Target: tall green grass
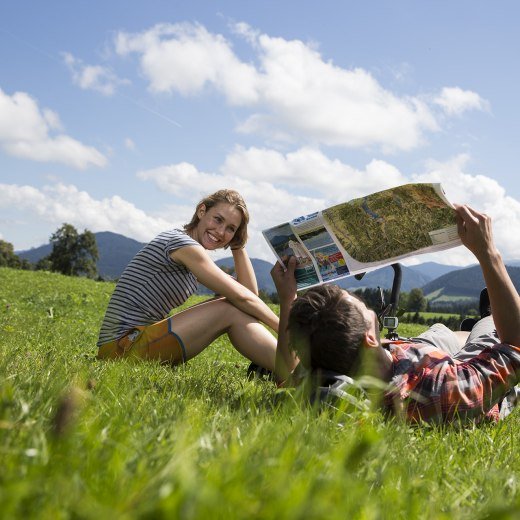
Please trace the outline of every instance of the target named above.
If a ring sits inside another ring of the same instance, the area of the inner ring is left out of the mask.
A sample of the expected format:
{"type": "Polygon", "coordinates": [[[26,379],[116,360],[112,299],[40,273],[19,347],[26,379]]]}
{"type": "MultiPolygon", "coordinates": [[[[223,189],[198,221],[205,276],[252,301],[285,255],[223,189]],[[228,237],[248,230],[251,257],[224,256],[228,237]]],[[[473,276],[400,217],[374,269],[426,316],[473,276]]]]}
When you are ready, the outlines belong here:
{"type": "MultiPolygon", "coordinates": [[[[172,369],[155,363],[101,362],[94,360],[97,332],[113,285],[53,274],[0,269],[0,518],[94,518],[306,518],[520,518],[520,460],[518,439],[520,422],[518,410],[497,426],[466,427],[414,427],[384,418],[376,411],[330,410],[320,414],[302,405],[296,392],[277,390],[271,382],[245,379],[248,362],[236,353],[224,337],[186,365],[172,369]]],[[[401,333],[416,334],[418,329],[402,329],[401,333]]]]}

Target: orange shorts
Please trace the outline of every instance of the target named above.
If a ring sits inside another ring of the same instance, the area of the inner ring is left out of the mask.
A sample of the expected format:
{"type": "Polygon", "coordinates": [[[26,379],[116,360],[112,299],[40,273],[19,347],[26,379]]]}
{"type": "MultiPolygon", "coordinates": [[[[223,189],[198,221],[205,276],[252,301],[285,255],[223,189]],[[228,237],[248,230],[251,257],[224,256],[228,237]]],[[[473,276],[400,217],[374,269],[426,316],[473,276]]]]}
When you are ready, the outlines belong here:
{"type": "Polygon", "coordinates": [[[148,359],[159,360],[164,363],[175,365],[186,361],[186,353],[184,345],[181,339],[172,329],[172,316],[161,321],[147,326],[137,326],[133,329],[117,340],[101,345],[97,354],[98,359],[108,359],[129,358],[148,359]]]}

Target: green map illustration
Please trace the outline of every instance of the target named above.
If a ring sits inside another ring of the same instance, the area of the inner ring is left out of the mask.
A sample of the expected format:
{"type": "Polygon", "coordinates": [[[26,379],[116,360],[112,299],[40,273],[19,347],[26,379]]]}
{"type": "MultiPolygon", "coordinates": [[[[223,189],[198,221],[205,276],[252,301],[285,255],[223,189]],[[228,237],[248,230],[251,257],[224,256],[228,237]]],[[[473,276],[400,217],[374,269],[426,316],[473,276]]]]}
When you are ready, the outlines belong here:
{"type": "Polygon", "coordinates": [[[324,218],[347,253],[357,261],[366,263],[383,260],[412,252],[433,245],[429,232],[456,225],[455,213],[438,194],[430,184],[409,184],[373,194],[363,198],[353,200],[347,203],[340,204],[323,211],[324,218]]]}

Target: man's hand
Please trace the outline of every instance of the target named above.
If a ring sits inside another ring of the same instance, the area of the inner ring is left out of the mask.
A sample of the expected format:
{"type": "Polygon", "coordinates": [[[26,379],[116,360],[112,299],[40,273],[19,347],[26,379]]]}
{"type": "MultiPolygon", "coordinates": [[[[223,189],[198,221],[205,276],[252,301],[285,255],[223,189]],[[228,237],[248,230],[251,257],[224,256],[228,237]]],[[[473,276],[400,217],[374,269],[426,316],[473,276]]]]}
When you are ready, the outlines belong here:
{"type": "Polygon", "coordinates": [[[281,302],[285,303],[289,302],[290,304],[296,297],[296,292],[297,286],[294,272],[297,262],[294,256],[281,258],[287,266],[286,270],[278,261],[273,267],[271,271],[271,275],[274,282],[281,302]]]}
{"type": "Polygon", "coordinates": [[[297,262],[294,256],[284,257],[282,259],[287,268],[284,268],[278,261],[273,267],[271,271],[271,275],[275,284],[280,300],[280,319],[278,333],[278,337],[275,366],[275,371],[279,378],[283,381],[287,379],[299,361],[295,353],[289,349],[289,331],[288,329],[289,317],[292,304],[296,297],[296,281],[294,273],[297,262]]]}
{"type": "Polygon", "coordinates": [[[460,236],[462,242],[476,257],[480,264],[489,295],[492,315],[498,336],[502,343],[508,343],[516,346],[520,345],[520,298],[515,287],[512,282],[499,252],[494,243],[492,231],[491,219],[486,215],[478,212],[467,206],[456,206],[459,237],[460,236]]]}
{"type": "Polygon", "coordinates": [[[458,234],[462,242],[476,257],[479,261],[497,254],[497,250],[495,246],[493,238],[491,217],[481,213],[466,205],[456,205],[455,208],[457,215],[458,234]]]}

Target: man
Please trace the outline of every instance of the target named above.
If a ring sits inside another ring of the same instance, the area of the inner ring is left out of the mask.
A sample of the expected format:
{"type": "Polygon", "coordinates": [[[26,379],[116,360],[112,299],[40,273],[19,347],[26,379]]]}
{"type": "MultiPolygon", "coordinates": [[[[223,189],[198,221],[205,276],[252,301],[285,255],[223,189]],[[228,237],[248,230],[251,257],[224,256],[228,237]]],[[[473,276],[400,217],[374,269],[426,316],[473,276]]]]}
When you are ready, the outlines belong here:
{"type": "Polygon", "coordinates": [[[299,362],[308,370],[348,376],[373,375],[390,384],[384,395],[384,406],[412,421],[440,422],[470,419],[480,420],[486,417],[495,420],[499,418],[499,405],[520,380],[520,298],[506,270],[500,254],[493,241],[491,218],[467,206],[456,206],[458,232],[462,242],[479,261],[488,290],[491,314],[477,323],[459,353],[455,353],[459,348],[456,334],[438,324],[417,338],[412,338],[409,343],[392,342],[384,346],[380,342],[377,317],[361,300],[336,286],[318,286],[296,299],[296,283],[294,277],[295,259],[291,257],[285,270],[278,263],[271,272],[280,298],[280,321],[276,366],[278,375],[287,378],[299,362]]]}

